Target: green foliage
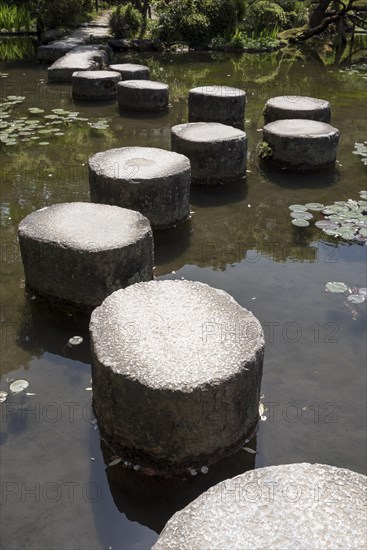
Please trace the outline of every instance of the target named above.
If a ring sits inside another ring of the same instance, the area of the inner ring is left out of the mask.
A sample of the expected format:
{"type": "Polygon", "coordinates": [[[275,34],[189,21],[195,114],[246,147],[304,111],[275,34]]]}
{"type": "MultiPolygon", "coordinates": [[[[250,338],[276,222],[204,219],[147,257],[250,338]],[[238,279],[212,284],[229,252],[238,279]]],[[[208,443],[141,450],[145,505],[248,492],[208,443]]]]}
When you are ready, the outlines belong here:
{"type": "Polygon", "coordinates": [[[207,45],[215,36],[225,36],[229,38],[236,30],[239,20],[243,17],[244,11],[244,0],[172,0],[168,5],[164,1],[158,2],[157,9],[159,17],[157,27],[159,38],[165,42],[177,42],[181,41],[193,46],[198,45],[207,45]]]}
{"type": "Polygon", "coordinates": [[[277,3],[265,0],[261,0],[253,3],[249,8],[247,12],[247,27],[251,28],[256,34],[258,34],[266,29],[268,30],[277,27],[281,29],[285,27],[287,20],[286,14],[282,7],[277,3]]]}
{"type": "Polygon", "coordinates": [[[79,20],[93,9],[93,0],[41,0],[39,3],[41,21],[44,28],[51,29],[61,27],[69,27],[78,22],[79,20]]]}
{"type": "Polygon", "coordinates": [[[262,141],[258,144],[257,149],[257,151],[260,158],[265,160],[267,159],[271,159],[273,155],[273,152],[271,147],[268,142],[264,141],[262,141]]]}
{"type": "Polygon", "coordinates": [[[125,5],[116,7],[111,14],[109,24],[112,34],[117,38],[130,38],[136,35],[141,28],[143,21],[142,15],[130,2],[125,5]]]}
{"type": "Polygon", "coordinates": [[[0,4],[0,30],[13,31],[29,31],[32,25],[32,20],[30,12],[22,5],[18,6],[5,4],[2,1],[0,4]]]}

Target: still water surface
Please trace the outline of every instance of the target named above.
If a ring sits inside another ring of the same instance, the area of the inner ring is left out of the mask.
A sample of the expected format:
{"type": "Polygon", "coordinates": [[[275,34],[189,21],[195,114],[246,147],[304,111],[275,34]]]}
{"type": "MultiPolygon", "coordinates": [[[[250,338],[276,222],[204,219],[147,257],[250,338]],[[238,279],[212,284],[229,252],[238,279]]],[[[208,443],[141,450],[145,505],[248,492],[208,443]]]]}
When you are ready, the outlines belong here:
{"type": "MultiPolygon", "coordinates": [[[[288,206],[295,203],[318,202],[330,204],[336,200],[359,199],[359,191],[366,188],[366,168],[353,152],[354,143],[366,140],[367,119],[364,103],[366,75],[360,72],[350,74],[300,58],[295,60],[282,54],[242,55],[198,54],[190,55],[142,56],[138,59],[151,67],[152,77],[170,84],[172,106],[167,114],[147,117],[119,114],[115,104],[73,104],[68,85],[48,86],[45,68],[32,61],[2,64],[1,95],[25,95],[25,102],[14,107],[12,117],[25,116],[29,107],[39,107],[49,114],[54,107],[78,112],[89,121],[74,122],[63,130],[65,135],[51,138],[47,147],[32,141],[0,149],[2,216],[2,336],[1,390],[8,390],[8,379],[26,378],[30,384],[27,395],[10,397],[1,407],[2,546],[8,549],[76,550],[109,549],[149,549],[172,513],[213,483],[254,467],[305,461],[325,463],[365,473],[366,409],[366,305],[350,305],[343,295],[324,293],[326,281],[341,281],[353,287],[366,287],[366,247],[325,240],[317,228],[297,229],[291,225],[288,206]],[[93,153],[113,147],[135,145],[170,148],[170,126],[187,121],[186,98],[189,89],[200,84],[224,84],[241,87],[247,90],[246,130],[249,142],[247,182],[224,190],[192,190],[192,220],[174,230],[156,236],[156,276],[161,279],[195,279],[225,290],[257,316],[265,329],[266,347],[262,391],[267,417],[251,445],[258,451],[256,455],[241,451],[208,473],[180,486],[158,486],[152,478],[139,482],[119,466],[105,467],[110,456],[100,443],[91,408],[88,319],[51,312],[46,306],[24,296],[24,279],[16,238],[17,224],[29,213],[48,204],[76,200],[89,201],[86,161],[93,153]],[[258,166],[255,149],[261,135],[263,105],[270,96],[286,94],[312,95],[330,100],[332,108],[332,123],[342,131],[336,170],[305,176],[266,172],[258,166]],[[73,351],[64,346],[72,335],[83,335],[84,343],[73,351]],[[107,118],[110,127],[103,131],[92,129],[89,124],[107,118]]],[[[137,57],[121,57],[117,60],[138,61],[137,57]]]]}

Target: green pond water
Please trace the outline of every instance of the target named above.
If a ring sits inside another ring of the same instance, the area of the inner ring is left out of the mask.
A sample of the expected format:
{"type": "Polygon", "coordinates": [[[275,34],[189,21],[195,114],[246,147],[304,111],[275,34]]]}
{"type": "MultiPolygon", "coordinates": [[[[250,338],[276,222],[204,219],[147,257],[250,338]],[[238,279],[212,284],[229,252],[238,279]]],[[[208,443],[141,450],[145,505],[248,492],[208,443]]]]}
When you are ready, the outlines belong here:
{"type": "Polygon", "coordinates": [[[353,152],[355,143],[366,141],[367,117],[365,106],[366,73],[321,67],[316,61],[289,58],[280,53],[262,55],[198,54],[119,56],[116,60],[139,60],[150,65],[152,77],[170,84],[171,108],[160,116],[121,115],[115,103],[95,104],[73,103],[70,85],[48,85],[46,69],[33,60],[0,64],[1,102],[9,95],[26,97],[9,111],[10,120],[29,117],[29,108],[36,107],[45,111],[32,117],[40,124],[15,145],[0,144],[2,221],[1,259],[2,301],[1,324],[1,390],[8,391],[10,379],[25,379],[30,383],[26,393],[10,396],[1,406],[1,451],[2,548],[13,549],[75,550],[108,549],[130,550],[151,548],[168,517],[208,486],[254,467],[296,462],[320,462],[365,473],[366,413],[366,304],[350,304],[345,295],[324,292],[327,281],[341,281],[353,288],[366,287],[366,246],[337,241],[313,226],[303,229],[292,226],[289,205],[319,202],[326,205],[351,198],[358,200],[360,191],[366,188],[366,167],[353,152]],[[226,84],[247,90],[246,129],[249,146],[247,182],[224,189],[192,189],[192,219],[174,230],[155,236],[155,275],[161,279],[195,279],[225,290],[256,315],[264,327],[266,346],[262,391],[266,420],[261,422],[256,438],[249,443],[258,453],[240,452],[180,487],[150,478],[142,480],[120,465],[105,467],[111,457],[101,444],[91,408],[89,343],[86,318],[56,312],[24,295],[24,276],[17,243],[17,227],[22,218],[34,210],[53,203],[76,200],[89,201],[87,159],[93,153],[114,147],[135,145],[170,148],[170,126],[187,121],[187,90],[201,84],[226,84]],[[342,131],[335,170],[307,175],[294,175],[260,169],[255,150],[261,134],[264,101],[274,95],[307,95],[329,99],[332,109],[332,124],[342,131]],[[80,120],[56,123],[54,132],[38,133],[44,123],[59,120],[45,117],[57,109],[79,113],[80,120]],[[73,349],[66,347],[69,338],[81,334],[84,343],[73,349]]]}

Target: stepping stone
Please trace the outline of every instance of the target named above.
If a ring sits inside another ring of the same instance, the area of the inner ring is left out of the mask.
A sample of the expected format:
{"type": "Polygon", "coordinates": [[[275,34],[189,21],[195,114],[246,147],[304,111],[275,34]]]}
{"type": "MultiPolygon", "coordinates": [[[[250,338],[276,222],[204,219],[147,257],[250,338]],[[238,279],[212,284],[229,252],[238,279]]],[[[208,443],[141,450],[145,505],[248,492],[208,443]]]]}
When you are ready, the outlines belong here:
{"type": "Polygon", "coordinates": [[[109,71],[79,71],[72,74],[72,95],[80,99],[91,100],[105,100],[117,97],[117,86],[121,78],[120,74],[115,71],[109,71]]]}
{"type": "Polygon", "coordinates": [[[173,280],[137,284],[112,294],[92,313],[90,325],[92,356],[93,404],[102,436],[117,455],[132,463],[190,477],[190,469],[213,463],[228,453],[238,449],[257,427],[264,348],[264,337],[260,323],[253,314],[242,307],[227,293],[198,282],[173,280]]]}
{"type": "Polygon", "coordinates": [[[121,80],[125,81],[128,80],[149,80],[150,74],[149,68],[143,65],[133,64],[118,64],[110,65],[110,70],[119,72],[121,76],[121,80]]]}
{"type": "Polygon", "coordinates": [[[261,468],[250,471],[215,485],[173,516],[167,523],[152,550],[178,549],[183,550],[199,549],[204,550],[212,549],[250,550],[254,549],[269,550],[302,549],[315,550],[366,548],[366,511],[365,502],[367,485],[365,476],[343,468],[318,464],[299,463],[261,468]]]}
{"type": "Polygon", "coordinates": [[[169,99],[169,88],[166,84],[159,82],[147,80],[129,80],[118,83],[118,103],[120,108],[130,111],[160,111],[168,109],[169,99]]]}
{"type": "Polygon", "coordinates": [[[192,182],[200,185],[214,185],[227,183],[240,180],[246,176],[247,137],[246,133],[236,128],[218,123],[207,123],[190,123],[177,125],[171,128],[171,138],[172,150],[187,156],[190,160],[192,177],[192,182]]]}
{"type": "Polygon", "coordinates": [[[84,40],[79,39],[70,38],[54,41],[46,45],[41,45],[38,49],[37,55],[40,62],[53,62],[57,60],[75,48],[84,44],[84,40]]]}
{"type": "Polygon", "coordinates": [[[125,147],[109,150],[95,154],[89,160],[89,175],[90,193],[92,202],[99,203],[111,204],[137,210],[149,219],[153,229],[166,229],[185,221],[190,216],[190,162],[185,156],[161,149],[142,147],[125,147]]]}
{"type": "Polygon", "coordinates": [[[189,115],[189,122],[217,122],[243,129],[244,127],[244,121],[246,101],[246,94],[243,90],[226,86],[219,86],[213,85],[209,86],[196,87],[190,90],[188,99],[189,115]]]}
{"type": "Polygon", "coordinates": [[[258,148],[259,156],[263,161],[285,170],[296,171],[309,171],[329,168],[335,165],[338,144],[340,135],[339,130],[328,124],[316,121],[299,119],[288,119],[271,122],[263,127],[263,139],[258,148]]]}
{"type": "Polygon", "coordinates": [[[325,100],[321,99],[303,96],[278,96],[269,99],[265,105],[264,114],[264,120],[265,124],[276,120],[293,119],[306,119],[329,123],[331,116],[331,111],[329,102],[325,100]]]}
{"type": "Polygon", "coordinates": [[[140,281],[147,281],[152,278],[153,260],[153,242],[149,221],[137,212],[112,206],[78,202],[57,204],[35,211],[22,220],[19,226],[19,240],[25,275],[26,286],[29,291],[54,303],[69,304],[86,309],[97,306],[110,294],[116,290],[140,281]]]}
{"type": "Polygon", "coordinates": [[[48,80],[51,82],[71,82],[73,73],[79,71],[98,70],[109,64],[111,53],[109,46],[103,45],[97,45],[93,46],[80,46],[72,50],[64,56],[59,59],[48,68],[48,80]]]}

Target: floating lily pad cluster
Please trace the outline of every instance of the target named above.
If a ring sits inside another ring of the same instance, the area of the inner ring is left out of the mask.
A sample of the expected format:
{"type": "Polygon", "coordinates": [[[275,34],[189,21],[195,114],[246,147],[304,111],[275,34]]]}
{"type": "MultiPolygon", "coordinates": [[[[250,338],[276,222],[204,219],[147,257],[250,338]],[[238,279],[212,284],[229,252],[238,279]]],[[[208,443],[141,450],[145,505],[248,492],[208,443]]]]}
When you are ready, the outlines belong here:
{"type": "Polygon", "coordinates": [[[344,294],[345,296],[348,292],[347,300],[352,303],[356,304],[360,304],[365,302],[367,298],[367,288],[362,288],[350,287],[343,282],[339,282],[333,281],[334,282],[329,282],[325,284],[325,291],[333,293],[344,294]]]}
{"type": "Polygon", "coordinates": [[[367,191],[360,191],[360,200],[357,201],[350,199],[346,201],[336,201],[334,204],[326,206],[320,203],[295,204],[290,206],[292,220],[292,224],[298,227],[308,227],[315,216],[310,211],[319,212],[320,219],[315,222],[315,226],[322,230],[326,234],[330,236],[362,244],[367,243],[367,191]]]}
{"type": "MultiPolygon", "coordinates": [[[[36,107],[30,107],[28,110],[28,116],[22,116],[15,119],[11,117],[11,110],[13,106],[24,101],[26,97],[20,96],[7,96],[6,101],[0,104],[0,142],[7,146],[12,146],[22,142],[31,142],[37,141],[38,145],[49,145],[49,139],[53,137],[60,137],[64,135],[65,126],[75,122],[87,122],[88,118],[79,117],[79,112],[68,111],[61,108],[54,109],[49,113],[45,113],[43,109],[36,107]]],[[[108,120],[102,119],[94,123],[88,123],[91,127],[97,130],[106,130],[108,127],[108,120]]]]}
{"type": "Polygon", "coordinates": [[[365,143],[355,143],[355,148],[354,146],[353,154],[357,155],[362,157],[361,160],[366,166],[367,164],[367,141],[363,142],[365,143]]]}

